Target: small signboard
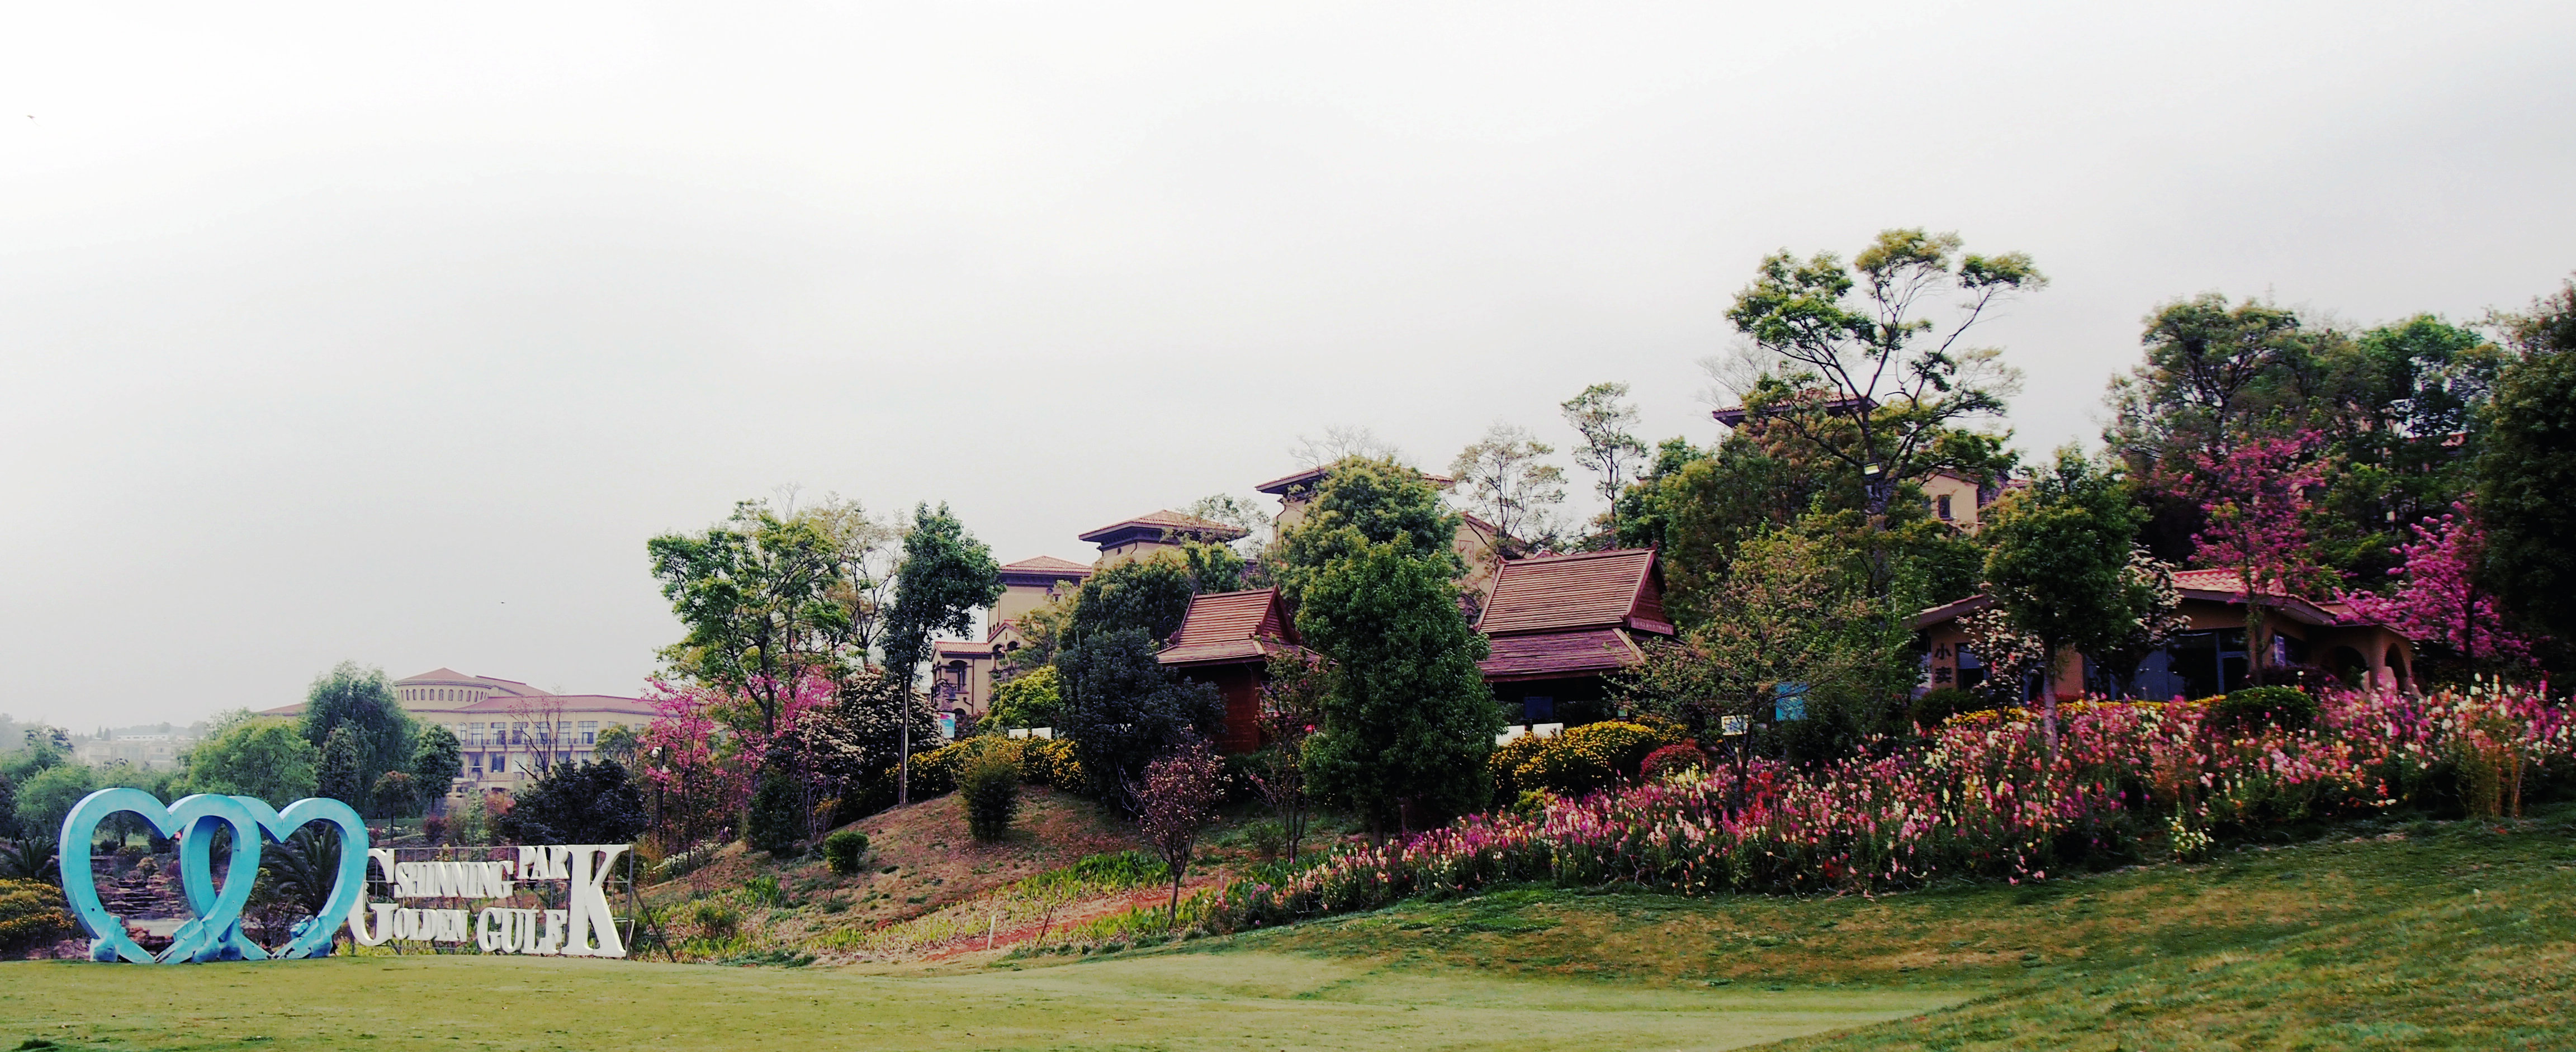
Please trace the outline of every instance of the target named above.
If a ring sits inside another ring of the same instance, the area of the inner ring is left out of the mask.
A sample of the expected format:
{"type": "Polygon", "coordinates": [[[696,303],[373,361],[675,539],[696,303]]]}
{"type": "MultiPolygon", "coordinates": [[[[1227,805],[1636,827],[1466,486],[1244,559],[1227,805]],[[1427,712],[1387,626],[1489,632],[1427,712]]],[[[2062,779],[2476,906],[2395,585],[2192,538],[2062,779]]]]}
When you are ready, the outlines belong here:
{"type": "Polygon", "coordinates": [[[1750,717],[1745,715],[1725,715],[1721,719],[1722,736],[1732,737],[1746,735],[1749,731],[1750,717]]]}
{"type": "Polygon", "coordinates": [[[1788,722],[1806,719],[1805,706],[1808,685],[1802,683],[1782,682],[1775,685],[1775,722],[1788,722]]]}

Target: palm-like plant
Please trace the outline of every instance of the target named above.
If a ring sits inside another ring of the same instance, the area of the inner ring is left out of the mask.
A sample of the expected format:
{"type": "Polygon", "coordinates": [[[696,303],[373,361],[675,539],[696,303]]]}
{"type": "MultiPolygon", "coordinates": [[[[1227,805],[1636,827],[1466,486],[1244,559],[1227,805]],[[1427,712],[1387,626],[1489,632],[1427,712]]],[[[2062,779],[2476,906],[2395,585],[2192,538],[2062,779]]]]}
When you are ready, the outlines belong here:
{"type": "Polygon", "coordinates": [[[13,843],[0,844],[0,879],[36,880],[59,885],[60,877],[58,867],[59,844],[53,837],[29,836],[13,843]]]}

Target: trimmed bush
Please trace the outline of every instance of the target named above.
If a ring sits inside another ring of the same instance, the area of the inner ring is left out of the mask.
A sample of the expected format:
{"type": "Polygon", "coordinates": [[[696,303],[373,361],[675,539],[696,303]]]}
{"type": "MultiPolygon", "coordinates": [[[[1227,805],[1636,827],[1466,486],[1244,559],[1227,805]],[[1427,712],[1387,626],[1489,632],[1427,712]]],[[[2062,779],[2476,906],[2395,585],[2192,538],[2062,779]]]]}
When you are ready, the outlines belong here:
{"type": "Polygon", "coordinates": [[[1572,728],[1546,739],[1525,735],[1493,751],[1490,759],[1498,800],[1510,800],[1531,789],[1545,789],[1564,797],[1579,796],[1636,776],[1648,755],[1661,748],[1682,743],[1686,739],[1679,725],[1668,722],[1605,721],[1572,728]]]}
{"type": "Polygon", "coordinates": [[[961,776],[959,792],[963,798],[971,834],[977,839],[989,842],[1007,837],[1018,807],[1018,794],[1021,775],[1016,758],[1019,749],[989,747],[973,758],[961,776]]]}
{"type": "Polygon", "coordinates": [[[1661,747],[1648,754],[1640,764],[1640,778],[1655,778],[1676,775],[1695,770],[1707,770],[1711,765],[1708,757],[1695,742],[1686,741],[1682,743],[1661,747]]]}
{"type": "Polygon", "coordinates": [[[845,828],[827,835],[822,842],[823,855],[830,871],[839,875],[850,875],[858,872],[868,851],[869,843],[867,836],[858,830],[845,828]]]}
{"type": "Polygon", "coordinates": [[[16,954],[32,947],[48,944],[75,934],[74,921],[64,908],[62,890],[40,881],[0,879],[0,953],[16,954]]]}
{"type": "Polygon", "coordinates": [[[2318,712],[2317,702],[2303,691],[2287,686],[2263,686],[2239,689],[2217,700],[2211,709],[2216,723],[2231,730],[2248,731],[2271,727],[2294,731],[2310,727],[2318,712]]]}
{"type": "Polygon", "coordinates": [[[1980,710],[1987,707],[1968,691],[1953,686],[1930,690],[1911,704],[1909,715],[1912,721],[1927,731],[1936,730],[1958,713],[1980,710]]]}

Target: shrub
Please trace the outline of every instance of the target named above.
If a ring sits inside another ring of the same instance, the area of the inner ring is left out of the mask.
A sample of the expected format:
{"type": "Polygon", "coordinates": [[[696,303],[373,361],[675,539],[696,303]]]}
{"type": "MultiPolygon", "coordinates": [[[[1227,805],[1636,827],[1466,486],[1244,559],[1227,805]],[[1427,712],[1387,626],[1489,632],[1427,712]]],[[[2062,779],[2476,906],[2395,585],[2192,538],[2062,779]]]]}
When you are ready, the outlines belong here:
{"type": "Polygon", "coordinates": [[[451,820],[445,815],[431,814],[422,819],[422,835],[427,846],[436,847],[445,843],[450,832],[451,820]]]}
{"type": "Polygon", "coordinates": [[[783,858],[799,853],[803,846],[808,826],[799,788],[786,773],[773,771],[762,779],[750,802],[745,819],[745,842],[747,847],[783,858]]]}
{"type": "Polygon", "coordinates": [[[1695,770],[1707,770],[1710,766],[1709,758],[1695,742],[1686,742],[1661,747],[1648,754],[1640,764],[1640,777],[1655,778],[1676,775],[1695,770]]]}
{"type": "Polygon", "coordinates": [[[706,899],[695,902],[688,914],[688,918],[704,938],[721,940],[731,938],[738,930],[741,918],[741,913],[729,904],[717,899],[706,899]]]}
{"type": "Polygon", "coordinates": [[[841,875],[857,874],[868,851],[868,837],[858,830],[845,828],[834,832],[825,837],[822,843],[823,855],[831,872],[841,875]]]}
{"type": "Polygon", "coordinates": [[[964,799],[970,831],[976,839],[989,842],[1007,837],[1018,807],[1018,788],[1021,776],[1016,757],[1017,749],[988,748],[973,759],[960,778],[960,792],[964,799]]]}
{"type": "Polygon", "coordinates": [[[1076,755],[1073,742],[1065,739],[1024,741],[1021,752],[1023,778],[1032,782],[1040,782],[1062,791],[1077,792],[1087,787],[1087,777],[1076,755]]]}
{"type": "Polygon", "coordinates": [[[1953,716],[1963,712],[1979,710],[1985,707],[1974,695],[1965,690],[1954,687],[1944,687],[1929,691],[1912,703],[1909,714],[1912,721],[1926,731],[1937,729],[1953,716]]]}
{"type": "Polygon", "coordinates": [[[777,907],[786,905],[786,894],[776,875],[763,875],[748,879],[743,886],[744,895],[754,905],[777,907]]]}
{"type": "Polygon", "coordinates": [[[960,740],[937,748],[914,754],[911,759],[910,778],[911,793],[917,798],[941,795],[954,791],[958,786],[960,776],[968,762],[993,743],[1010,741],[987,736],[960,740]]]}
{"type": "Polygon", "coordinates": [[[1267,819],[1253,823],[1246,829],[1246,836],[1254,851],[1263,859],[1274,859],[1286,854],[1288,837],[1285,826],[1275,819],[1267,819]]]}
{"type": "Polygon", "coordinates": [[[2214,720],[2223,727],[2242,732],[2273,726],[2284,730],[2303,730],[2312,724],[2318,712],[2316,700],[2297,688],[2278,686],[2241,688],[2217,700],[2213,707],[2214,720]]]}
{"type": "Polygon", "coordinates": [[[0,879],[0,953],[15,954],[31,947],[49,944],[75,933],[73,918],[62,908],[62,891],[48,884],[33,880],[0,879]]]}
{"type": "Polygon", "coordinates": [[[1498,799],[1514,799],[1524,790],[1544,788],[1562,796],[1579,796],[1635,776],[1648,755],[1661,747],[1679,744],[1685,739],[1679,725],[1664,720],[1652,725],[1642,722],[1606,721],[1572,728],[1545,739],[1525,735],[1494,751],[1491,760],[1498,799]]]}

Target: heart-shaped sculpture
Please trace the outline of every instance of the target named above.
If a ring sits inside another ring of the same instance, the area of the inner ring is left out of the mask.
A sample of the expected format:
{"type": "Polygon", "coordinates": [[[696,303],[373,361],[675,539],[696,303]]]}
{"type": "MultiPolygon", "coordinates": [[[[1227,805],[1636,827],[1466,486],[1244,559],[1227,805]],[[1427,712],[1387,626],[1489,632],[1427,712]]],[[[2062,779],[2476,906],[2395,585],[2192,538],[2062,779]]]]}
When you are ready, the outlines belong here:
{"type": "Polygon", "coordinates": [[[62,887],[78,921],[93,935],[91,958],[100,961],[125,960],[139,963],[311,957],[327,954],[338,922],[363,894],[367,838],[363,822],[347,804],[327,798],[301,800],[280,812],[254,797],[197,794],[165,806],[149,793],[131,787],[95,791],[74,806],[64,820],[60,835],[62,887]],[[174,934],[172,945],[156,957],[128,936],[123,919],[106,911],[95,884],[89,853],[96,827],[109,815],[132,812],[150,823],[163,837],[176,837],[182,890],[195,917],[174,934]],[[240,932],[240,915],[258,874],[260,853],[266,839],[283,840],[311,821],[327,821],[339,828],[341,849],[336,882],[325,909],[295,929],[288,944],[273,955],[240,932]],[[211,846],[217,831],[229,828],[234,845],[221,889],[212,880],[211,846]]]}

